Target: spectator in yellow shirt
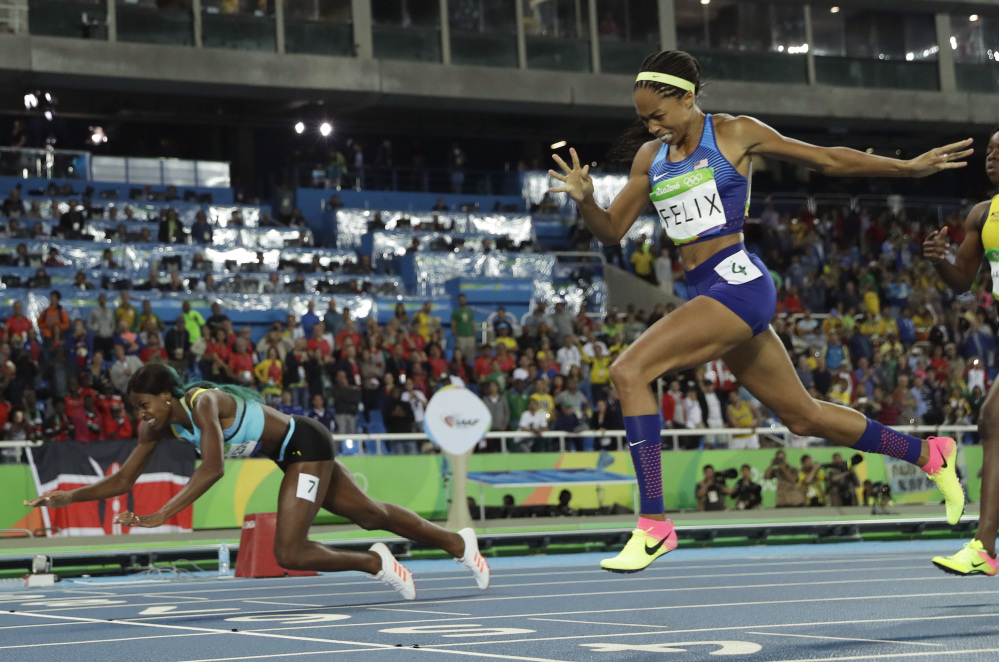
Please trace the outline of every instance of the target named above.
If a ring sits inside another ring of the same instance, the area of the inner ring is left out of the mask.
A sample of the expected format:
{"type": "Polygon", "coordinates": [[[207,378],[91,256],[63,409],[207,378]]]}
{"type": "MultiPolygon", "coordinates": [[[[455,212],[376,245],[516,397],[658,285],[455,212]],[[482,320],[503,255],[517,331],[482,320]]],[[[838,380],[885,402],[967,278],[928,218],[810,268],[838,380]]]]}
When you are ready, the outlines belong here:
{"type": "Polygon", "coordinates": [[[863,295],[863,299],[865,310],[874,314],[875,316],[880,315],[881,309],[881,304],[880,299],[872,283],[868,283],[864,286],[863,295]]]}
{"type": "Polygon", "coordinates": [[[538,410],[546,413],[551,420],[554,416],[555,410],[554,398],[548,392],[547,384],[545,379],[537,379],[535,382],[535,389],[528,400],[536,402],[538,406],[538,410]]]}
{"type": "Polygon", "coordinates": [[[516,352],[519,348],[517,341],[510,334],[511,329],[509,323],[502,323],[496,326],[498,335],[494,342],[498,345],[503,344],[511,351],[516,352]]]}
{"type": "Polygon", "coordinates": [[[631,261],[636,276],[654,285],[658,284],[655,272],[655,265],[656,257],[652,254],[651,245],[647,242],[643,236],[631,256],[631,261]]]}
{"type": "Polygon", "coordinates": [[[441,326],[441,321],[439,317],[431,315],[432,305],[431,301],[425,301],[421,309],[415,312],[412,319],[413,326],[419,335],[429,342],[433,331],[441,326]]]}
{"type": "Polygon", "coordinates": [[[591,357],[582,352],[583,360],[590,365],[590,380],[592,393],[594,402],[605,398],[610,382],[610,376],[609,367],[613,360],[611,356],[604,355],[602,345],[595,343],[593,346],[594,355],[591,357]]]}
{"type": "Polygon", "coordinates": [[[121,294],[120,304],[114,311],[116,324],[121,321],[125,321],[128,326],[130,331],[134,333],[138,331],[138,312],[130,303],[130,293],[124,290],[121,294]]]}

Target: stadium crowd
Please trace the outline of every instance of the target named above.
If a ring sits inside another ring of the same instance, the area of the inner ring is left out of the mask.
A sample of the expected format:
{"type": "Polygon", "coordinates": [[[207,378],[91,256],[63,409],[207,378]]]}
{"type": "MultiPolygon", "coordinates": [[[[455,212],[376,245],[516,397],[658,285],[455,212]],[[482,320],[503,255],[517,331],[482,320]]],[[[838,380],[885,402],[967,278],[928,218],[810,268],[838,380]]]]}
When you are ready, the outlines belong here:
{"type": "MultiPolygon", "coordinates": [[[[313,302],[301,317],[290,314],[254,343],[249,327],[236,328],[217,302],[206,319],[187,302],[176,320],[161,320],[148,300],[133,300],[129,290],[101,297],[83,318],[71,319],[53,290],[48,307],[34,320],[25,316],[23,303],[14,300],[0,332],[0,425],[5,439],[75,439],[83,442],[132,437],[137,429],[122,398],[130,374],[149,361],[167,362],[187,378],[236,383],[259,389],[268,402],[284,411],[314,416],[339,433],[420,431],[424,408],[437,387],[460,382],[478,392],[494,416],[493,431],[518,430],[535,434],[506,444],[514,451],[556,450],[558,440],[540,435],[547,429],[582,434],[565,439],[568,450],[600,449],[617,445],[605,431],[623,428],[620,407],[608,370],[615,357],[672,307],[610,309],[603,320],[559,302],[550,309],[542,302],[521,322],[502,309],[496,310],[484,345],[476,316],[461,296],[449,320],[438,318],[429,302],[411,316],[401,304],[387,323],[352,319],[348,308],[316,310],[313,302]]],[[[957,297],[945,289],[921,255],[921,241],[932,225],[888,211],[832,210],[818,217],[805,210],[786,215],[768,206],[749,229],[748,244],[767,259],[781,296],[774,324],[805,386],[816,397],[854,407],[887,425],[921,423],[946,426],[974,423],[995,370],[996,317],[988,283],[979,283],[974,295],[957,297]]],[[[665,447],[757,447],[756,436],[711,434],[711,428],[756,426],[769,416],[736,382],[720,360],[670,379],[662,397],[664,429],[705,430],[702,434],[664,436],[665,447]]],[[[638,240],[628,261],[639,276],[684,297],[683,267],[660,238],[638,240]]],[[[6,236],[25,207],[13,191],[4,203],[6,236]]],[[[963,231],[956,215],[947,223],[952,241],[959,242],[963,231]]],[[[416,442],[393,442],[391,452],[420,452],[416,442]]],[[[481,452],[498,451],[501,445],[492,440],[480,443],[481,452]]],[[[170,235],[170,218],[158,220],[170,235]]],[[[367,255],[356,264],[370,270],[367,255]]],[[[567,240],[579,241],[577,228],[567,240]]]]}

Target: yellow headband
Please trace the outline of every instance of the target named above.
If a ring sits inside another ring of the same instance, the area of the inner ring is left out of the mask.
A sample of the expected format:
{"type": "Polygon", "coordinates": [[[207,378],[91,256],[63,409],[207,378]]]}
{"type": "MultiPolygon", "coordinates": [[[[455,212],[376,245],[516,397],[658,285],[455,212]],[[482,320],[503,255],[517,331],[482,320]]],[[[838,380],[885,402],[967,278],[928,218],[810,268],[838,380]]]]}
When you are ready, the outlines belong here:
{"type": "Polygon", "coordinates": [[[691,82],[671,75],[654,72],[641,72],[636,79],[636,83],[645,80],[666,84],[685,90],[695,92],[695,85],[691,82]]]}

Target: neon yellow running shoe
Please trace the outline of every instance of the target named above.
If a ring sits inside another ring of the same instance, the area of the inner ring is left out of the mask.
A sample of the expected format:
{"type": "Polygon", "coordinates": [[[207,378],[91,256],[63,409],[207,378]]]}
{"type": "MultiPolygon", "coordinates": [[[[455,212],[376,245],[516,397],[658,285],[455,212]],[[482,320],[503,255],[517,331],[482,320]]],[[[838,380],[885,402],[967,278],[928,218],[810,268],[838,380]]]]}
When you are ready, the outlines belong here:
{"type": "Polygon", "coordinates": [[[957,524],[964,512],[965,506],[965,491],[956,473],[957,465],[957,445],[954,439],[947,437],[928,437],[930,459],[923,468],[931,480],[935,483],[945,498],[946,514],[948,523],[952,525],[957,524]]]}
{"type": "Polygon", "coordinates": [[[618,573],[635,573],[644,569],[655,559],[677,548],[677,534],[671,525],[669,533],[665,538],[654,537],[644,530],[637,528],[633,530],[631,537],[623,549],[617,556],[601,561],[601,567],[608,571],[618,573]]]}
{"type": "Polygon", "coordinates": [[[974,539],[964,545],[963,549],[950,557],[935,557],[932,561],[939,568],[945,572],[956,575],[965,576],[980,574],[995,576],[997,572],[997,560],[988,554],[979,540],[974,539]]]}

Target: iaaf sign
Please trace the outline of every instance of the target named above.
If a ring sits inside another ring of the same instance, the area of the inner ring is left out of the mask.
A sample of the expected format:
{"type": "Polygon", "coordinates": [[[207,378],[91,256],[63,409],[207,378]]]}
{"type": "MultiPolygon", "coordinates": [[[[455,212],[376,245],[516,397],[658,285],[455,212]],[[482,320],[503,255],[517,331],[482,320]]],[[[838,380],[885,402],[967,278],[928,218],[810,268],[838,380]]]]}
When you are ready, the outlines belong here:
{"type": "Polygon", "coordinates": [[[490,430],[492,421],[490,412],[480,398],[466,388],[447,386],[436,392],[427,405],[424,420],[424,429],[429,438],[444,450],[455,455],[459,455],[468,451],[490,430]]]}
{"type": "Polygon", "coordinates": [[[458,415],[448,415],[443,418],[446,425],[453,428],[471,428],[475,426],[479,423],[479,419],[471,419],[463,418],[458,415]]]}

